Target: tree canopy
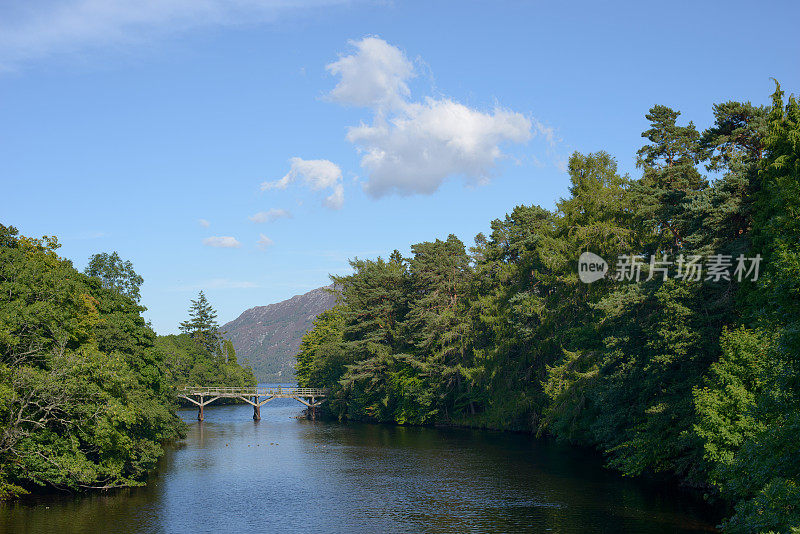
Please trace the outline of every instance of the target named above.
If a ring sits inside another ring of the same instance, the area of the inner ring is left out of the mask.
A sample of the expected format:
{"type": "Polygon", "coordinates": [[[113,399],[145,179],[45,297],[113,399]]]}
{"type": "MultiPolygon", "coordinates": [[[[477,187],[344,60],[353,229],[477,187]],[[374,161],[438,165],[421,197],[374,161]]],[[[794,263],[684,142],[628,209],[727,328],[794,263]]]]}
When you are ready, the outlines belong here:
{"type": "Polygon", "coordinates": [[[735,508],[725,525],[728,532],[787,532],[800,526],[800,260],[800,111],[793,96],[786,101],[778,85],[770,107],[729,101],[713,106],[714,123],[702,132],[668,106],[656,105],[646,115],[649,124],[636,160],[642,175],[635,179],[618,174],[616,162],[608,153],[573,154],[569,161],[570,191],[552,211],[536,206],[517,206],[509,215],[491,222],[491,233],[478,235],[469,250],[456,236],[413,245],[408,258],[395,251],[389,259],[351,260],[353,274],[333,277],[340,304],[320,316],[301,344],[296,371],[301,386],[328,387],[333,393],[325,408],[333,418],[413,424],[454,424],[545,433],[604,451],[610,465],[628,475],[659,474],[705,490],[711,499],[723,499],[735,508]],[[619,258],[641,259],[639,283],[603,278],[589,285],[578,280],[577,258],[587,250],[613,263],[619,258]],[[746,257],[761,266],[760,272],[737,270],[746,257]],[[708,258],[704,272],[695,258],[708,258]]]}
{"type": "Polygon", "coordinates": [[[157,337],[142,317],[143,307],[138,304],[140,279],[130,261],[123,262],[116,253],[94,255],[85,273],[78,272],[69,261],[57,256],[58,239],[46,236],[40,239],[22,237],[14,227],[0,224],[0,500],[33,491],[105,489],[141,485],[162,454],[164,444],[182,435],[183,425],[174,412],[176,405],[175,387],[183,384],[248,385],[256,383],[251,371],[238,366],[230,343],[218,345],[215,351],[188,335],[157,337]]]}
{"type": "Polygon", "coordinates": [[[143,278],[134,271],[132,262],[129,260],[123,261],[116,251],[110,254],[106,253],[93,254],[90,259],[88,264],[84,272],[86,275],[96,277],[100,279],[106,288],[115,290],[131,298],[136,302],[140,302],[140,287],[143,282],[143,278]]]}

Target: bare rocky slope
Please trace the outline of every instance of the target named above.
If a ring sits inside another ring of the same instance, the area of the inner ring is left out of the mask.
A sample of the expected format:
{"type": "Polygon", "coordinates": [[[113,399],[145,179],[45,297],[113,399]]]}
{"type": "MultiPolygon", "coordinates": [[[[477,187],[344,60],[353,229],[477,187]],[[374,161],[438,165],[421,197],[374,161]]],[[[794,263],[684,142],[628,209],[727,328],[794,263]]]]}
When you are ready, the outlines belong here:
{"type": "Polygon", "coordinates": [[[278,303],[251,308],[245,311],[236,319],[222,326],[222,330],[226,332],[225,337],[231,339],[239,361],[251,365],[259,382],[294,382],[294,371],[295,359],[302,337],[312,326],[313,320],[321,313],[333,307],[335,300],[334,295],[327,291],[330,287],[319,288],[278,303]]]}

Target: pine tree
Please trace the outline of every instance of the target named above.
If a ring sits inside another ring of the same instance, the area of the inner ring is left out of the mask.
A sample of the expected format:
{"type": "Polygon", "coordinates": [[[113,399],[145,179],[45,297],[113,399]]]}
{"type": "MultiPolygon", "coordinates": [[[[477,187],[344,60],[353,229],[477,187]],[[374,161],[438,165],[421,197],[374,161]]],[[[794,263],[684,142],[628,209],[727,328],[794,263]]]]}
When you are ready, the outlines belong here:
{"type": "Polygon", "coordinates": [[[429,387],[438,389],[440,405],[446,417],[461,399],[465,380],[469,378],[468,368],[472,366],[470,339],[471,335],[471,324],[466,312],[468,305],[467,296],[471,272],[464,244],[453,234],[445,241],[440,240],[412,245],[413,256],[409,261],[410,289],[412,297],[404,327],[414,347],[414,365],[429,387]]]}
{"type": "Polygon", "coordinates": [[[709,185],[696,168],[700,155],[699,139],[700,135],[692,122],[685,126],[678,126],[676,122],[680,113],[662,105],[655,105],[646,116],[652,127],[641,134],[650,142],[637,152],[637,166],[644,169],[643,177],[632,189],[638,216],[649,226],[652,236],[647,253],[663,252],[673,254],[682,248],[684,239],[691,225],[686,219],[687,208],[694,197],[709,185]]]}
{"type": "MultiPolygon", "coordinates": [[[[400,329],[406,310],[406,267],[401,255],[395,251],[388,262],[380,257],[376,260],[353,259],[350,263],[354,273],[348,276],[332,276],[335,286],[340,289],[341,299],[344,304],[339,310],[343,327],[341,346],[348,364],[339,384],[348,400],[350,418],[371,418],[383,421],[392,421],[393,408],[387,406],[393,405],[392,395],[394,390],[386,362],[391,360],[393,354],[403,350],[405,343],[400,329]]],[[[340,361],[340,351],[336,350],[331,354],[335,360],[340,361]]]]}
{"type": "Polygon", "coordinates": [[[189,319],[180,323],[180,328],[181,332],[187,334],[213,354],[221,355],[221,345],[223,332],[219,331],[219,326],[217,322],[217,313],[207,299],[203,291],[200,291],[197,300],[192,300],[189,310],[189,319]]]}

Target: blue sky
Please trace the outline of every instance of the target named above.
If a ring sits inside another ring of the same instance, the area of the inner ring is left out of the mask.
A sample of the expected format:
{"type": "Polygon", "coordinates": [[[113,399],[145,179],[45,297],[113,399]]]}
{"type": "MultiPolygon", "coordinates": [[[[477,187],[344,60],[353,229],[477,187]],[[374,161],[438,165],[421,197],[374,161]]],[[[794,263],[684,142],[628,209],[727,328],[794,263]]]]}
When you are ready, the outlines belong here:
{"type": "Polygon", "coordinates": [[[412,243],[455,235],[467,242],[520,203],[552,207],[567,190],[566,160],[571,152],[606,150],[618,159],[621,171],[637,176],[634,160],[647,110],[656,103],[672,106],[702,129],[711,122],[712,104],[732,99],[768,103],[775,76],[789,93],[800,87],[800,41],[795,33],[800,7],[796,2],[551,3],[529,2],[377,2],[220,0],[67,0],[60,2],[3,2],[0,9],[0,220],[31,236],[58,235],[62,254],[82,270],[92,253],[117,250],[145,278],[142,294],[147,316],[158,333],[174,333],[196,291],[204,288],[225,323],[249,307],[271,303],[328,283],[328,273],[348,273],[347,258],[386,255],[396,248],[406,253],[412,243]]]}

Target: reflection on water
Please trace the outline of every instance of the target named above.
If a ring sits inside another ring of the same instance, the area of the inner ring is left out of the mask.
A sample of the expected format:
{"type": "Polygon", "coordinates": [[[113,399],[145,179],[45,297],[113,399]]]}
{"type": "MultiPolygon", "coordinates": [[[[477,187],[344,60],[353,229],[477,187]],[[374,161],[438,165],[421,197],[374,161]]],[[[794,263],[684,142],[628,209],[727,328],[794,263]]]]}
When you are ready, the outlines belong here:
{"type": "Polygon", "coordinates": [[[296,530],[311,532],[542,532],[565,533],[610,532],[711,532],[718,517],[702,503],[683,493],[619,477],[603,469],[600,459],[588,452],[525,436],[495,432],[315,422],[295,419],[303,407],[295,401],[280,398],[262,407],[262,421],[253,423],[251,406],[206,407],[206,421],[198,423],[193,409],[180,412],[190,426],[186,440],[168,451],[147,487],[88,497],[52,497],[0,507],[0,531],[22,533],[148,532],[183,533],[296,530]]]}

